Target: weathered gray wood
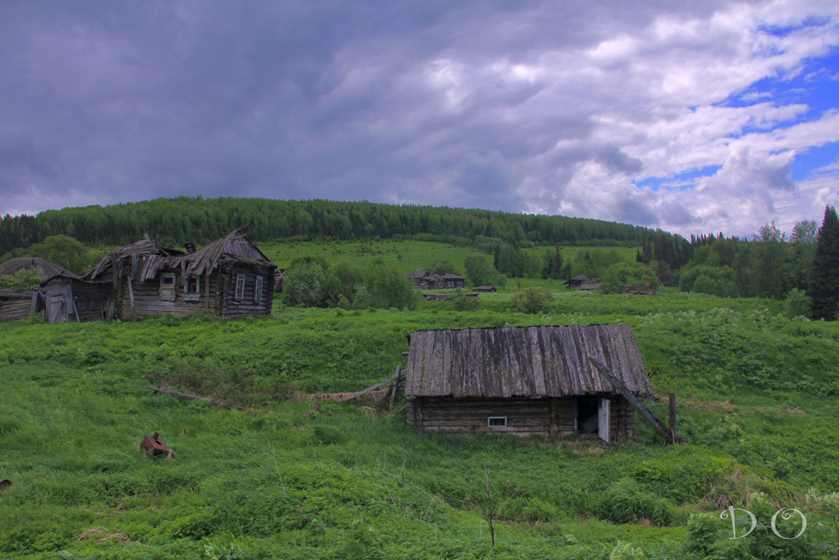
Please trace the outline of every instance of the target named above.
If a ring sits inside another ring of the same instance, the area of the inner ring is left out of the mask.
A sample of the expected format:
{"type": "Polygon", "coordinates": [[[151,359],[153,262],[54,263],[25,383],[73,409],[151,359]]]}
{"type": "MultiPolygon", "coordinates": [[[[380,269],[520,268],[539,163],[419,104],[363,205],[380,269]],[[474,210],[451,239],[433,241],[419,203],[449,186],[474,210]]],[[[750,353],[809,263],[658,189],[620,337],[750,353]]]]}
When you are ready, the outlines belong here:
{"type": "Polygon", "coordinates": [[[130,308],[131,312],[135,312],[135,302],[133,288],[133,280],[130,274],[127,278],[127,286],[129,297],[130,304],[130,308]]]}
{"type": "Polygon", "coordinates": [[[605,364],[590,355],[589,357],[590,362],[607,378],[613,383],[615,389],[634,407],[638,410],[641,414],[664,438],[666,442],[673,443],[675,439],[661,421],[625,386],[621,379],[611,374],[605,364]]]}
{"type": "Polygon", "coordinates": [[[401,366],[397,365],[395,371],[391,385],[389,399],[388,408],[393,409],[401,383],[401,366]]]}
{"type": "Polygon", "coordinates": [[[633,393],[649,395],[650,389],[642,359],[629,327],[624,325],[593,325],[589,326],[548,326],[419,331],[411,334],[406,381],[406,396],[427,397],[437,396],[497,398],[530,397],[557,397],[614,392],[611,384],[585,359],[590,354],[607,363],[633,393]]]}

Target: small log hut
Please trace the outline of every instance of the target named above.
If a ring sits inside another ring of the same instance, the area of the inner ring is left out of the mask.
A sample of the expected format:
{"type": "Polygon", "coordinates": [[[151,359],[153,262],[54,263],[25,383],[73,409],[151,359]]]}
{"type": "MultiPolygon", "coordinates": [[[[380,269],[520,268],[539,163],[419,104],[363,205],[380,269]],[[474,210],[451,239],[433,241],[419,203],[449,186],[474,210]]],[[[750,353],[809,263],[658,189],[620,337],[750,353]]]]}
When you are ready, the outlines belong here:
{"type": "MultiPolygon", "coordinates": [[[[41,292],[37,289],[22,289],[18,290],[0,290],[0,321],[24,319],[44,308],[44,302],[41,292]]],[[[31,271],[37,275],[39,282],[43,282],[58,275],[76,276],[72,273],[60,266],[39,257],[18,257],[0,263],[0,276],[12,276],[24,270],[31,271]]]]}
{"type": "Polygon", "coordinates": [[[404,395],[408,398],[408,423],[424,432],[501,433],[522,436],[565,437],[580,434],[594,435],[607,442],[628,439],[633,433],[633,409],[617,388],[589,362],[591,357],[606,365],[610,374],[623,382],[622,389],[640,397],[649,396],[651,392],[643,361],[630,327],[623,325],[593,325],[484,328],[418,331],[411,334],[404,395]]]}

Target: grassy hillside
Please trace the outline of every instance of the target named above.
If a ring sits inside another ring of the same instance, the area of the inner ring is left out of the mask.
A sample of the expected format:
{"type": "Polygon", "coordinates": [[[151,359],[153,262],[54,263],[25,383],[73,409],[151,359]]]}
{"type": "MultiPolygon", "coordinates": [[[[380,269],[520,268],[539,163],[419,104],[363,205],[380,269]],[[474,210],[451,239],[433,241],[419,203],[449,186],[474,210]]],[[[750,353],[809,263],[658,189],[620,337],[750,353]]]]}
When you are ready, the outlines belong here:
{"type": "Polygon", "coordinates": [[[442,243],[412,240],[367,240],[363,241],[337,241],[333,242],[313,241],[280,241],[260,243],[259,248],[281,268],[286,268],[296,259],[302,257],[321,257],[332,263],[345,262],[361,268],[366,267],[379,260],[395,266],[406,273],[423,267],[427,268],[440,261],[447,261],[455,265],[462,273],[464,259],[470,255],[487,255],[471,247],[465,247],[442,243]]]}
{"type": "MultiPolygon", "coordinates": [[[[785,319],[767,301],[723,299],[667,292],[657,297],[603,296],[557,290],[552,313],[533,317],[511,312],[508,298],[509,292],[483,296],[480,310],[457,313],[445,303],[423,303],[416,311],[354,311],[276,308],[272,318],[226,322],[203,317],[116,323],[1,325],[0,370],[5,388],[0,394],[0,476],[15,484],[0,496],[0,557],[19,558],[602,558],[833,558],[839,538],[835,522],[839,466],[839,325],[785,319]],[[689,444],[665,447],[643,426],[636,442],[606,449],[597,444],[417,435],[405,426],[403,407],[384,415],[353,405],[325,405],[318,410],[294,392],[352,390],[386,377],[401,358],[409,331],[426,327],[621,322],[632,324],[656,392],[677,391],[682,403],[680,426],[689,444]],[[726,499],[757,512],[763,526],[747,539],[730,542],[718,510],[726,499]],[[781,541],[764,527],[780,505],[800,507],[811,524],[803,540],[781,541]],[[245,405],[240,411],[153,395],[149,384],[161,380],[245,405]],[[156,430],[178,451],[174,461],[151,461],[136,451],[141,436],[156,430]],[[487,472],[499,511],[498,547],[492,552],[483,518],[487,472]]],[[[399,247],[406,269],[430,257],[434,247],[399,247]]],[[[289,246],[269,246],[269,252],[290,254],[289,246]]]]}

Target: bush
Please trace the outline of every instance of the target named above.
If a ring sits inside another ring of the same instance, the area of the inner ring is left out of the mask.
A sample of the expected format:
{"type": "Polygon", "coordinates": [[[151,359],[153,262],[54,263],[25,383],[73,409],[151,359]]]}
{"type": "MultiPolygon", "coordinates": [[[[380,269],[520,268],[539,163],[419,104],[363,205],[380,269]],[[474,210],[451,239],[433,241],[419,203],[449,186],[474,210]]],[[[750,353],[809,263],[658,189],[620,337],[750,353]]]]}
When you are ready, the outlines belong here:
{"type": "Polygon", "coordinates": [[[658,278],[653,270],[646,265],[639,263],[618,263],[609,267],[604,276],[603,287],[603,291],[607,293],[621,293],[628,287],[635,287],[645,289],[653,290],[657,288],[659,284],[658,278]]]}
{"type": "Polygon", "coordinates": [[[500,518],[508,520],[527,522],[527,523],[548,522],[558,517],[559,513],[556,507],[552,504],[538,498],[519,496],[504,499],[500,504],[498,514],[500,518]]]}
{"type": "Polygon", "coordinates": [[[618,542],[609,554],[609,560],[646,560],[647,557],[642,549],[627,542],[618,541],[618,542]]]}
{"type": "Polygon", "coordinates": [[[549,290],[542,288],[529,288],[515,293],[512,299],[512,305],[515,310],[524,313],[535,314],[547,312],[553,300],[553,295],[549,290]]]}
{"type": "Polygon", "coordinates": [[[785,312],[786,315],[791,318],[800,317],[810,317],[812,306],[812,299],[803,291],[799,289],[792,289],[787,295],[784,306],[785,312]]]}
{"type": "Polygon", "coordinates": [[[451,299],[452,305],[456,311],[470,311],[478,309],[480,304],[478,297],[466,293],[462,290],[457,290],[455,294],[451,299]]]}
{"type": "Polygon", "coordinates": [[[380,262],[375,264],[370,268],[365,277],[365,284],[369,293],[370,307],[387,308],[411,309],[416,306],[417,296],[413,286],[405,274],[393,267],[380,262]]]}
{"type": "Polygon", "coordinates": [[[459,274],[459,272],[456,268],[451,262],[447,261],[438,261],[432,265],[430,270],[435,273],[440,274],[459,274]]]}
{"type": "Polygon", "coordinates": [[[11,275],[0,276],[0,288],[19,290],[32,290],[38,288],[40,282],[40,278],[36,270],[30,269],[22,269],[11,275]]]}
{"type": "Polygon", "coordinates": [[[665,500],[658,498],[647,492],[634,480],[630,478],[623,478],[614,483],[604,492],[595,508],[595,514],[599,517],[617,523],[628,523],[637,522],[643,519],[648,519],[657,525],[668,525],[672,519],[672,514],[669,504],[665,500]]]}
{"type": "Polygon", "coordinates": [[[736,276],[733,268],[725,266],[696,265],[684,268],[680,274],[679,286],[682,291],[690,291],[725,297],[737,297],[737,291],[736,276]]]}
{"type": "Polygon", "coordinates": [[[306,258],[294,261],[284,277],[284,297],[286,304],[298,306],[321,307],[327,306],[327,289],[328,285],[326,264],[314,259],[306,258]]]}
{"type": "Polygon", "coordinates": [[[468,256],[465,260],[466,277],[469,283],[474,286],[496,283],[498,274],[490,258],[482,256],[468,256]]]}

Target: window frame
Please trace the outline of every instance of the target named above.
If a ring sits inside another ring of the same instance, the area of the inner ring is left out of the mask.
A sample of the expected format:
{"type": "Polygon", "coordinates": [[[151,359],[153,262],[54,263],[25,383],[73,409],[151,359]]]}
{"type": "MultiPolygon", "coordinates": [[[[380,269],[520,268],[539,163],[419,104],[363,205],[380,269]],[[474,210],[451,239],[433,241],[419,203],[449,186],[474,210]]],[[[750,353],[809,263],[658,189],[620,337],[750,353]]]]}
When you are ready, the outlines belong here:
{"type": "Polygon", "coordinates": [[[163,272],[160,274],[159,295],[160,299],[164,301],[176,301],[177,274],[173,272],[163,272]],[[164,279],[171,279],[171,283],[164,283],[164,279]]]}
{"type": "Polygon", "coordinates": [[[262,292],[264,288],[264,279],[261,275],[257,274],[255,278],[254,289],[254,294],[253,298],[255,304],[262,304],[262,292]]]}
{"type": "Polygon", "coordinates": [[[509,420],[507,416],[487,416],[487,426],[489,429],[502,430],[507,429],[509,425],[509,420]],[[503,424],[496,423],[492,423],[495,421],[503,421],[503,424]]]}
{"type": "Polygon", "coordinates": [[[200,275],[185,275],[184,278],[183,288],[184,290],[184,301],[196,301],[200,300],[201,288],[201,280],[200,275]],[[195,279],[195,291],[189,291],[190,280],[195,279]]]}
{"type": "Polygon", "coordinates": [[[245,296],[246,282],[247,278],[245,273],[236,273],[235,277],[234,290],[234,301],[243,301],[245,296]],[[240,280],[241,282],[241,291],[240,288],[240,280]]]}

